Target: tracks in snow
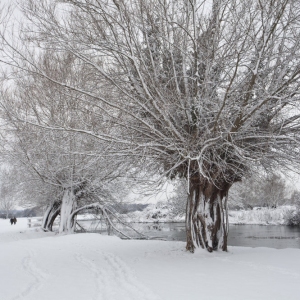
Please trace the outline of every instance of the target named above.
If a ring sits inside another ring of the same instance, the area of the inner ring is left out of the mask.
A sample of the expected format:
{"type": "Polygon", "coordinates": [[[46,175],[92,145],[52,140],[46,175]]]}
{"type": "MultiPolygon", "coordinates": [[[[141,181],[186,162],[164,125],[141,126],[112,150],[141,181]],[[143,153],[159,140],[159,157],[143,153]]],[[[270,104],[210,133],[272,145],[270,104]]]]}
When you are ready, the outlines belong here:
{"type": "Polygon", "coordinates": [[[85,258],[81,255],[82,254],[77,253],[75,255],[75,259],[89,269],[92,273],[92,281],[93,279],[95,285],[95,289],[93,297],[91,300],[103,300],[107,299],[105,298],[107,293],[106,288],[108,284],[107,284],[105,276],[102,269],[96,265],[92,260],[85,258]]]}
{"type": "Polygon", "coordinates": [[[158,299],[158,297],[141,283],[138,280],[129,267],[117,256],[110,254],[104,255],[105,259],[109,266],[111,272],[112,278],[116,279],[117,286],[120,286],[120,288],[127,296],[128,297],[124,299],[141,300],[151,300],[158,299]]]}
{"type": "Polygon", "coordinates": [[[126,300],[158,300],[159,298],[139,281],[128,266],[119,257],[112,254],[104,253],[96,253],[100,259],[97,262],[83,257],[82,255],[77,253],[75,259],[89,269],[95,285],[95,289],[92,300],[115,300],[119,299],[126,300]]]}
{"type": "Polygon", "coordinates": [[[25,273],[29,274],[32,279],[25,289],[11,299],[11,300],[15,300],[22,299],[26,298],[34,292],[38,290],[40,290],[47,278],[47,274],[46,274],[38,267],[36,262],[35,259],[35,252],[31,250],[27,250],[28,254],[28,255],[23,258],[22,263],[22,267],[25,272],[25,273]]]}

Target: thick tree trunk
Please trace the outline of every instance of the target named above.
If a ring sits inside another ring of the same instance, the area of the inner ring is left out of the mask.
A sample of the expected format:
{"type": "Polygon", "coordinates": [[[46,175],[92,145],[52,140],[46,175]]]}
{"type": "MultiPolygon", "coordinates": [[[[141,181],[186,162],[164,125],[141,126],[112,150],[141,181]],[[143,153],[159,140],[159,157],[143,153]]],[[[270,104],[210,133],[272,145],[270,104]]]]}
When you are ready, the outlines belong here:
{"type": "Polygon", "coordinates": [[[75,228],[76,222],[76,215],[72,220],[72,222],[68,222],[74,210],[75,211],[77,207],[76,197],[73,189],[71,188],[66,188],[63,196],[61,208],[61,218],[60,222],[59,233],[73,233],[75,228]]]}
{"type": "Polygon", "coordinates": [[[208,180],[198,177],[190,180],[189,193],[187,201],[186,216],[186,228],[187,242],[186,249],[192,253],[196,247],[201,247],[207,249],[210,253],[214,250],[221,249],[227,251],[228,222],[227,213],[227,196],[230,185],[228,184],[222,184],[222,190],[208,180]]]}
{"type": "Polygon", "coordinates": [[[61,207],[61,201],[55,201],[50,205],[49,205],[45,213],[44,214],[41,227],[45,230],[48,231],[52,231],[53,224],[57,216],[59,215],[61,207]]]}

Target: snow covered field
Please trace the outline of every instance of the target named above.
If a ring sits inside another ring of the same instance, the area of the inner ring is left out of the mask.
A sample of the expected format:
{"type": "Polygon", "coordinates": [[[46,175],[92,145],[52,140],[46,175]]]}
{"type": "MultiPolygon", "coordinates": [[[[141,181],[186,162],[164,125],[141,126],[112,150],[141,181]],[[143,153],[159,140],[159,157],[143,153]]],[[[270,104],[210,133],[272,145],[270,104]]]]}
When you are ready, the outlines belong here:
{"type": "Polygon", "coordinates": [[[229,247],[229,253],[217,252],[211,254],[200,249],[194,254],[187,253],[184,248],[185,244],[180,242],[121,240],[115,237],[104,236],[97,234],[79,234],[58,236],[52,233],[43,233],[36,228],[26,229],[27,219],[18,219],[17,225],[11,227],[8,220],[0,220],[0,300],[16,300],[20,299],[31,300],[149,300],[159,299],[164,300],[216,300],[277,299],[300,300],[300,249],[290,249],[278,250],[266,248],[255,248],[229,247]]]}

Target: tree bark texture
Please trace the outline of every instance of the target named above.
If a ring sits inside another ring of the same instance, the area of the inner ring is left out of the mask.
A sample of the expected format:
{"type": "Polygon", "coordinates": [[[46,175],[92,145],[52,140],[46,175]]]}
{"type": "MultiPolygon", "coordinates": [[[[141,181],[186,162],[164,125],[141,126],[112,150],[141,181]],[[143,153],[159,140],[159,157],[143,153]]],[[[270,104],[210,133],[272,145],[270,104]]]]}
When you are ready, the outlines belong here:
{"type": "Polygon", "coordinates": [[[74,232],[75,227],[76,223],[76,218],[75,216],[71,223],[69,220],[74,210],[75,211],[77,207],[76,197],[73,189],[71,188],[66,188],[62,199],[61,212],[61,218],[60,222],[59,233],[70,233],[74,232]]]}
{"type": "Polygon", "coordinates": [[[189,193],[187,201],[186,216],[186,230],[187,242],[186,249],[191,252],[194,252],[195,248],[200,247],[207,249],[210,253],[214,250],[220,249],[227,252],[228,220],[227,213],[227,196],[230,185],[228,184],[223,184],[221,188],[206,179],[199,176],[195,177],[190,180],[189,187],[189,193]]]}
{"type": "Polygon", "coordinates": [[[41,227],[45,230],[48,231],[52,231],[53,224],[56,218],[60,213],[61,205],[61,201],[55,201],[50,205],[49,206],[44,214],[41,227]]]}

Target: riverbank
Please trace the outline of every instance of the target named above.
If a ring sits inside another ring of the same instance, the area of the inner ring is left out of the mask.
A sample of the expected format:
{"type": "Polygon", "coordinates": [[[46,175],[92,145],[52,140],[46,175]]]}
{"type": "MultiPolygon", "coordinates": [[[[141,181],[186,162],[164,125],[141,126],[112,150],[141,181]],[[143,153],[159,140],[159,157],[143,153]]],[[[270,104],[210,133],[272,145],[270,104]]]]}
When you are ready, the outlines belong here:
{"type": "MultiPolygon", "coordinates": [[[[229,224],[258,225],[287,225],[289,218],[294,215],[296,211],[296,206],[287,205],[285,206],[281,206],[274,208],[259,207],[252,210],[236,210],[238,211],[230,210],[229,213],[229,224]]],[[[176,215],[172,214],[170,210],[167,205],[153,205],[155,204],[149,206],[142,211],[138,211],[133,213],[128,214],[125,218],[127,222],[144,223],[176,222],[185,222],[185,217],[183,213],[176,215]]]]}
{"type": "Polygon", "coordinates": [[[44,233],[36,228],[26,229],[27,219],[18,219],[17,224],[11,226],[7,220],[0,220],[0,244],[1,248],[0,265],[0,285],[1,299],[8,300],[18,299],[33,300],[37,299],[44,300],[56,299],[73,300],[89,299],[94,300],[179,300],[187,298],[191,300],[203,299],[208,300],[251,300],[280,299],[298,300],[300,292],[299,280],[300,276],[300,249],[285,249],[281,250],[261,248],[229,247],[229,252],[225,253],[220,251],[211,253],[199,249],[193,254],[185,252],[185,242],[122,240],[116,237],[105,236],[97,234],[77,234],[60,236],[53,233],[44,233]]]}
{"type": "Polygon", "coordinates": [[[261,207],[255,208],[252,210],[247,210],[229,211],[229,223],[239,225],[237,224],[250,225],[288,225],[289,220],[296,212],[296,206],[287,205],[285,206],[280,206],[276,208],[271,208],[261,207]]]}

